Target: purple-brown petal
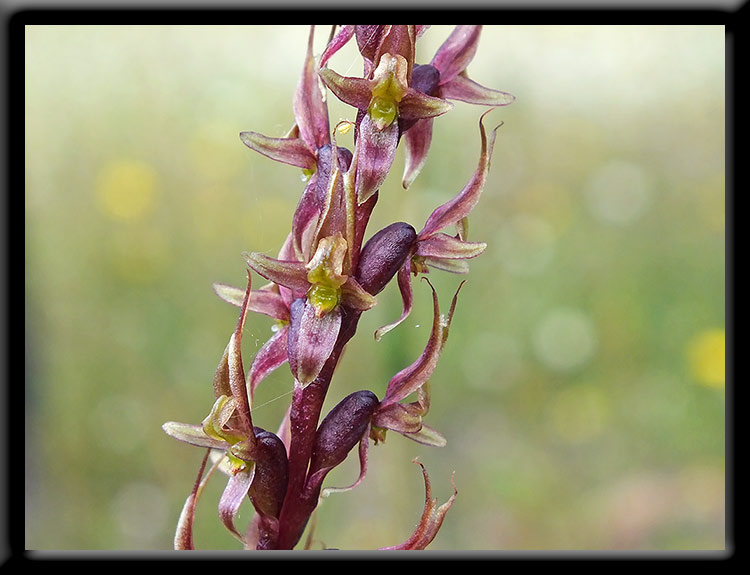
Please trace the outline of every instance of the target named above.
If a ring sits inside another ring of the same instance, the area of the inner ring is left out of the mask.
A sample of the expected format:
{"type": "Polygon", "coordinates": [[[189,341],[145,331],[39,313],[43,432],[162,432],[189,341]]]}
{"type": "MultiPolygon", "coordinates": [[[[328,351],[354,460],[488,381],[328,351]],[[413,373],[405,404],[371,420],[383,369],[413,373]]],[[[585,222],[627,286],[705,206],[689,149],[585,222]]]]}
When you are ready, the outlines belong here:
{"type": "Polygon", "coordinates": [[[330,58],[334,54],[349,41],[354,34],[355,29],[355,25],[343,25],[328,43],[320,59],[319,65],[322,69],[330,58]]]}
{"type": "Polygon", "coordinates": [[[387,387],[385,396],[378,409],[379,413],[390,405],[397,403],[418,389],[427,382],[434,372],[439,358],[447,339],[458,293],[454,296],[449,314],[445,316],[441,315],[438,302],[437,294],[431,283],[427,280],[432,291],[433,301],[433,322],[431,332],[424,351],[414,363],[397,373],[390,381],[387,387]]]}
{"type": "Polygon", "coordinates": [[[191,492],[185,502],[178,521],[174,541],[174,550],[194,550],[193,531],[193,525],[196,505],[201,492],[201,482],[210,451],[206,450],[195,482],[191,492]]]}
{"type": "Polygon", "coordinates": [[[304,387],[316,378],[333,350],[341,325],[341,309],[339,305],[328,313],[320,317],[316,316],[316,308],[303,297],[294,301],[291,307],[291,318],[288,337],[288,358],[291,371],[298,383],[304,387]]]}
{"type": "Polygon", "coordinates": [[[440,47],[433,58],[431,64],[441,72],[441,82],[449,81],[466,69],[468,65],[475,55],[482,26],[476,25],[460,25],[455,27],[450,35],[440,47]]]}
{"type": "MultiPolygon", "coordinates": [[[[287,305],[279,293],[273,291],[261,289],[262,290],[252,290],[248,303],[248,310],[256,313],[260,313],[279,320],[288,321],[289,317],[289,313],[287,305]]],[[[244,290],[236,287],[221,283],[214,283],[212,287],[214,291],[220,298],[226,302],[241,308],[244,298],[244,290]]]]}
{"type": "Polygon", "coordinates": [[[299,292],[304,293],[309,287],[309,283],[307,280],[307,271],[304,263],[297,261],[285,261],[272,258],[260,253],[252,252],[250,253],[246,252],[242,254],[247,263],[247,265],[263,277],[275,283],[286,287],[295,292],[299,292]]]}
{"type": "Polygon", "coordinates": [[[406,122],[412,120],[416,120],[435,117],[444,114],[453,108],[453,104],[441,98],[437,97],[429,96],[410,87],[398,105],[399,114],[399,118],[406,122]]]}
{"type": "Polygon", "coordinates": [[[515,96],[506,92],[487,88],[470,79],[465,74],[460,74],[439,87],[440,96],[443,98],[462,101],[472,104],[483,105],[496,107],[509,105],[515,101],[515,96]]]}
{"type": "Polygon", "coordinates": [[[356,108],[365,110],[368,108],[372,95],[370,82],[364,78],[348,77],[342,76],[328,68],[323,68],[318,72],[323,81],[339,100],[356,108]]]}
{"type": "Polygon", "coordinates": [[[248,147],[271,159],[301,168],[311,170],[315,169],[316,163],[316,159],[315,155],[308,146],[305,141],[299,138],[272,138],[255,132],[248,131],[240,133],[240,140],[248,147]]]}
{"type": "Polygon", "coordinates": [[[289,329],[288,325],[284,325],[263,345],[257,353],[252,363],[247,376],[251,396],[251,400],[255,390],[260,382],[272,372],[288,360],[287,352],[288,346],[287,338],[289,329]]]}
{"type": "Polygon", "coordinates": [[[244,543],[243,537],[237,530],[235,526],[235,520],[241,504],[247,496],[254,474],[254,464],[231,475],[228,481],[219,503],[219,516],[224,526],[240,541],[244,543]]]}
{"type": "Polygon", "coordinates": [[[467,216],[478,202],[486,180],[497,130],[499,126],[492,131],[488,140],[482,121],[485,116],[490,110],[482,115],[479,123],[481,139],[481,149],[479,162],[475,172],[470,180],[460,193],[451,200],[435,209],[429,217],[422,231],[418,234],[421,240],[446,227],[455,224],[467,216]]]}
{"type": "Polygon", "coordinates": [[[404,174],[402,180],[402,185],[404,189],[408,189],[421,171],[426,161],[432,138],[433,122],[433,118],[426,118],[415,121],[408,130],[404,132],[403,137],[405,148],[405,163],[404,174]]]}
{"type": "Polygon", "coordinates": [[[301,138],[311,150],[317,150],[330,142],[329,125],[327,106],[319,86],[316,67],[313,55],[313,48],[314,26],[310,26],[307,53],[304,68],[293,101],[293,110],[301,138]]]}
{"type": "Polygon", "coordinates": [[[356,184],[358,203],[361,204],[368,200],[379,188],[385,179],[394,161],[399,138],[399,130],[398,123],[394,122],[380,132],[366,113],[359,126],[359,136],[357,140],[358,156],[356,167],[356,184]]]}

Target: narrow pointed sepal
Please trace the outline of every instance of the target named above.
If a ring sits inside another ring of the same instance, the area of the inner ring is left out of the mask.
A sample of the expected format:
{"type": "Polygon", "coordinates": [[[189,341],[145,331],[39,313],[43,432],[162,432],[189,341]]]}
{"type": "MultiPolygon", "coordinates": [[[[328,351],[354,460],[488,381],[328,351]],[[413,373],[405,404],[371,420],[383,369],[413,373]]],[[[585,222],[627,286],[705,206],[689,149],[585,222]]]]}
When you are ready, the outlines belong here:
{"type": "Polygon", "coordinates": [[[201,425],[197,425],[170,421],[163,424],[162,428],[167,435],[182,442],[195,446],[207,448],[223,449],[227,449],[227,441],[208,436],[201,425]]]}
{"type": "Polygon", "coordinates": [[[210,450],[207,450],[202,461],[196,480],[190,494],[185,501],[178,520],[174,540],[174,550],[194,550],[193,527],[196,506],[202,490],[202,478],[210,452],[210,450]]]}
{"type": "Polygon", "coordinates": [[[347,77],[341,75],[328,68],[321,68],[319,74],[325,84],[334,94],[339,100],[356,108],[364,110],[368,108],[372,96],[370,81],[363,78],[347,77]]]}
{"type": "Polygon", "coordinates": [[[402,300],[402,312],[397,321],[383,326],[376,330],[374,334],[375,341],[379,341],[387,333],[399,325],[410,315],[413,305],[413,295],[411,281],[410,261],[406,261],[397,274],[397,280],[402,300]]]}
{"type": "Polygon", "coordinates": [[[482,242],[467,242],[443,233],[437,233],[422,241],[418,242],[417,246],[416,255],[426,257],[448,259],[468,259],[476,257],[485,251],[487,244],[482,242]]]}
{"type": "Polygon", "coordinates": [[[441,83],[450,80],[466,69],[476,53],[482,25],[457,25],[450,35],[443,43],[437,51],[431,62],[432,66],[439,70],[441,77],[441,83]]]}
{"type": "Polygon", "coordinates": [[[240,506],[247,496],[253,479],[255,468],[254,464],[248,464],[243,468],[236,471],[229,479],[219,502],[219,516],[222,523],[238,540],[244,544],[244,539],[235,526],[235,522],[240,506]]]}
{"type": "Polygon", "coordinates": [[[479,122],[481,141],[481,150],[478,165],[473,175],[462,191],[451,200],[435,209],[428,218],[423,229],[419,234],[420,239],[425,238],[446,227],[457,223],[467,216],[478,202],[485,184],[497,130],[499,126],[494,129],[488,139],[483,123],[483,119],[490,110],[482,115],[479,122]]]}
{"type": "Polygon", "coordinates": [[[330,143],[329,123],[327,107],[323,94],[320,89],[317,71],[313,53],[314,26],[310,26],[306,58],[301,77],[293,101],[293,110],[301,138],[310,150],[316,150],[330,143]]]}
{"type": "Polygon", "coordinates": [[[410,88],[402,99],[399,104],[399,117],[405,121],[436,117],[449,111],[453,108],[453,104],[444,99],[427,95],[414,89],[410,88]]]}
{"type": "MultiPolygon", "coordinates": [[[[252,291],[248,302],[248,310],[254,312],[263,314],[278,320],[288,320],[289,315],[287,306],[280,294],[274,291],[261,289],[252,291]]],[[[217,296],[226,302],[241,308],[244,299],[244,289],[221,283],[214,283],[212,287],[217,296]]]]}
{"type": "Polygon", "coordinates": [[[316,165],[316,158],[314,153],[310,149],[303,139],[297,138],[272,138],[255,132],[248,131],[240,133],[240,139],[249,148],[269,158],[279,162],[295,166],[303,169],[314,170],[316,165]]]}
{"type": "Polygon", "coordinates": [[[257,387],[262,380],[288,360],[287,352],[288,346],[287,338],[289,329],[289,325],[284,325],[263,345],[257,353],[252,363],[249,371],[247,377],[251,400],[257,387]]]}
{"type": "Polygon", "coordinates": [[[370,118],[369,114],[365,114],[359,126],[359,135],[357,142],[356,185],[358,205],[366,202],[379,188],[384,181],[394,161],[399,137],[399,130],[398,123],[394,122],[381,131],[370,118]]]}
{"type": "Polygon", "coordinates": [[[405,542],[397,546],[382,548],[382,550],[424,550],[434,539],[443,523],[445,516],[452,505],[458,493],[452,477],[453,493],[449,499],[438,507],[437,499],[432,497],[431,488],[429,477],[424,466],[415,458],[414,463],[420,464],[425,482],[425,506],[421,519],[414,532],[405,542]]]}

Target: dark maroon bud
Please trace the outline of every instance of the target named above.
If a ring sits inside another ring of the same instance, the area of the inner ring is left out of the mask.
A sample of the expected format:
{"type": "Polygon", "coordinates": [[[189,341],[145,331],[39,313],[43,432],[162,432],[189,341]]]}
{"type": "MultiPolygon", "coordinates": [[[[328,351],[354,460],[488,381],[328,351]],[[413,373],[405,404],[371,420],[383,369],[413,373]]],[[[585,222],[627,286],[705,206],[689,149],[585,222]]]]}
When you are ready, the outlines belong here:
{"type": "Polygon", "coordinates": [[[278,517],[286,492],[288,477],[288,465],[286,449],[280,438],[271,432],[254,427],[258,451],[254,478],[249,490],[249,494],[257,511],[262,515],[278,517]]]}
{"type": "Polygon", "coordinates": [[[360,256],[356,279],[363,288],[371,295],[375,295],[381,291],[399,270],[409,256],[416,241],[416,230],[410,225],[403,222],[396,222],[382,229],[369,239],[362,249],[360,256]]]}
{"type": "Polygon", "coordinates": [[[426,65],[414,65],[410,86],[415,89],[429,96],[435,96],[440,79],[440,73],[436,68],[428,64],[426,65]]]}
{"type": "Polygon", "coordinates": [[[309,477],[319,471],[332,469],[343,461],[351,450],[364,436],[373,413],[379,402],[377,397],[367,389],[350,394],[331,410],[321,423],[317,431],[311,459],[309,477]]]}

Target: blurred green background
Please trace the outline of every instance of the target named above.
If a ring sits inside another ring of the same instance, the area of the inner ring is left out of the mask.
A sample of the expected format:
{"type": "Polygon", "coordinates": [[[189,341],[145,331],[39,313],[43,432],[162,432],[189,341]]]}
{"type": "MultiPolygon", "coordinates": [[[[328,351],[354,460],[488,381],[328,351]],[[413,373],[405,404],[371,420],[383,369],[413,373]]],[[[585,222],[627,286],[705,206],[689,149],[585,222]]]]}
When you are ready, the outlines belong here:
{"type": "MultiPolygon", "coordinates": [[[[314,548],[372,549],[406,540],[423,510],[424,487],[415,456],[425,464],[440,502],[450,497],[453,472],[459,495],[431,549],[460,550],[612,549],[619,550],[723,549],[725,545],[725,417],[724,372],[725,256],[725,30],[720,26],[486,26],[468,74],[486,86],[514,93],[518,101],[487,116],[487,127],[501,123],[485,193],[471,220],[471,239],[488,243],[461,293],[448,343],[432,382],[432,410],[425,420],[449,439],[445,449],[424,447],[395,434],[370,451],[369,474],[356,491],[330,496],[319,509],[314,548]]],[[[215,281],[244,285],[243,250],[277,254],[303,186],[300,170],[273,162],[243,147],[237,133],[247,129],[281,137],[292,125],[291,100],[306,49],[307,27],[181,26],[31,26],[26,27],[26,546],[30,549],[171,549],[176,519],[196,475],[203,452],[167,437],[160,428],[166,420],[200,423],[212,404],[211,377],[237,320],[237,309],[217,299],[210,286],[215,281]]],[[[433,208],[459,192],[478,162],[480,107],[459,103],[436,122],[431,156],[411,190],[401,190],[402,151],[385,185],[368,235],[398,219],[420,228],[433,208]]],[[[426,282],[415,283],[415,310],[404,324],[376,344],[371,333],[401,313],[395,283],[379,296],[379,305],[364,316],[329,392],[328,407],[352,391],[368,387],[381,397],[391,376],[418,357],[430,333],[431,299],[426,282]]],[[[215,508],[225,482],[216,475],[204,494],[197,512],[196,544],[199,549],[239,549],[219,522],[215,508]]],[[[290,400],[291,377],[285,365],[261,385],[256,401],[255,424],[275,430],[290,400]]],[[[243,342],[247,363],[270,334],[271,319],[252,315],[243,342]]],[[[434,25],[419,42],[417,60],[426,63],[452,29],[434,25]]],[[[360,75],[361,62],[352,42],[330,62],[339,74],[360,75]]],[[[436,271],[430,275],[446,310],[461,277],[436,271]]],[[[349,485],[359,472],[354,454],[328,477],[327,485],[349,485]]],[[[353,118],[352,109],[329,97],[331,122],[353,118]]],[[[329,33],[327,25],[315,36],[318,55],[329,33]]],[[[244,526],[252,514],[247,503],[238,520],[244,526]]],[[[338,142],[351,147],[351,133],[338,142]]]]}

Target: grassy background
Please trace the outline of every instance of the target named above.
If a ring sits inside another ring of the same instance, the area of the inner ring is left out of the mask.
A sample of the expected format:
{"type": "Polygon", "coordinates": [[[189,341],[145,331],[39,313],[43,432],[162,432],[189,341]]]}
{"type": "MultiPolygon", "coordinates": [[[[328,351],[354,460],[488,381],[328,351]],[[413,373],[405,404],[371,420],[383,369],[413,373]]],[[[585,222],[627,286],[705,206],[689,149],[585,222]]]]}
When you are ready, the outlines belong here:
{"type": "MultiPolygon", "coordinates": [[[[330,497],[319,510],[315,545],[368,550],[404,541],[421,514],[424,487],[414,456],[427,465],[436,498],[448,499],[452,472],[460,493],[431,549],[462,550],[611,549],[724,549],[725,540],[724,328],[725,300],[725,131],[724,29],[719,26],[486,26],[469,74],[480,83],[515,94],[517,102],[488,116],[489,128],[502,121],[485,192],[471,220],[471,238],[490,245],[473,263],[441,362],[432,381],[433,405],[427,421],[449,439],[445,449],[426,448],[394,434],[371,451],[369,476],[355,491],[330,497]]],[[[26,27],[26,547],[32,549],[170,549],[179,511],[193,483],[202,452],[168,438],[159,427],[167,420],[199,423],[212,404],[211,377],[236,322],[237,310],[214,297],[211,282],[244,283],[243,250],[275,254],[286,235],[302,185],[299,170],[272,162],[242,146],[237,134],[245,129],[280,136],[292,125],[291,100],[308,41],[305,27],[37,26],[26,27]]],[[[478,159],[480,107],[460,103],[436,123],[430,160],[410,191],[401,190],[402,151],[382,191],[369,234],[395,220],[408,221],[419,229],[432,209],[458,192],[470,177],[478,159]]],[[[426,342],[431,318],[429,288],[417,282],[413,315],[376,345],[370,334],[401,313],[397,289],[390,285],[362,321],[329,393],[330,406],[352,391],[368,387],[381,397],[391,376],[416,358],[426,342]]],[[[196,543],[201,549],[238,549],[217,519],[216,506],[224,481],[211,481],[198,509],[196,543]]],[[[258,390],[256,425],[275,429],[289,401],[291,377],[283,366],[258,390]]],[[[270,334],[271,320],[253,315],[244,342],[247,361],[270,334]]],[[[427,62],[452,28],[434,25],[419,42],[418,62],[427,62]]],[[[446,309],[461,277],[436,272],[430,275],[446,309]]],[[[342,74],[359,75],[362,66],[352,45],[330,62],[342,74]]],[[[351,457],[326,483],[345,486],[357,476],[356,457],[351,457]]],[[[330,97],[331,122],[353,118],[352,110],[330,97]]],[[[329,29],[322,26],[315,45],[319,54],[329,29]]],[[[246,505],[240,525],[252,515],[246,505]]]]}

